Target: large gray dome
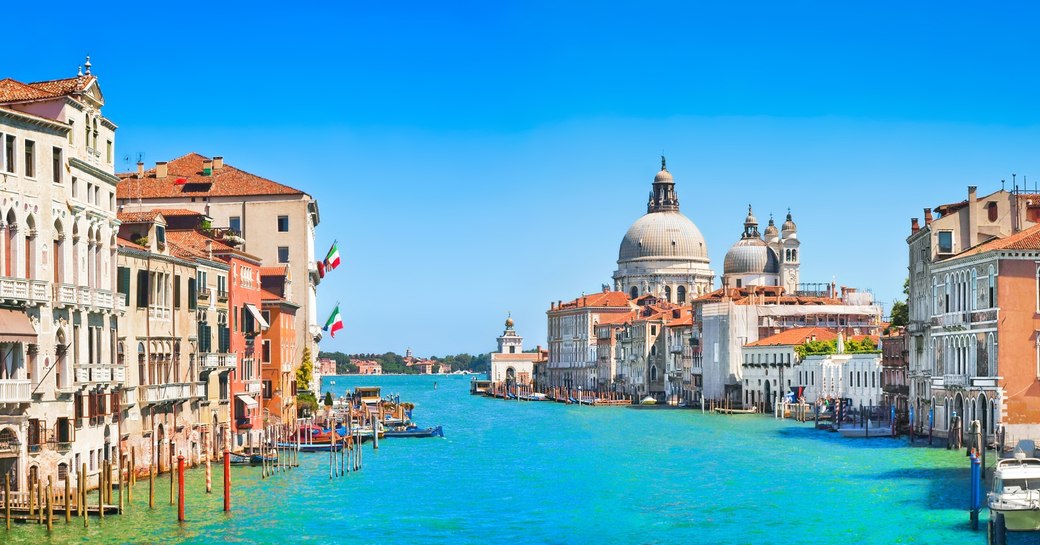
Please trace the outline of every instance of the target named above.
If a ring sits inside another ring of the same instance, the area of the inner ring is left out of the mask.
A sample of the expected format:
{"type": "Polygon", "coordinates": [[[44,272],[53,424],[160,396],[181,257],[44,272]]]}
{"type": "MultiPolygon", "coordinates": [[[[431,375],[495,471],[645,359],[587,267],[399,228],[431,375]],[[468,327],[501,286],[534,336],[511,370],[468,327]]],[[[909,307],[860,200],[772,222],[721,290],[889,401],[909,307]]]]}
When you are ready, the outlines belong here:
{"type": "Polygon", "coordinates": [[[705,239],[692,221],[677,211],[650,212],[640,218],[628,229],[621,243],[618,262],[642,259],[667,259],[708,261],[705,239]]]}
{"type": "Polygon", "coordinates": [[[731,247],[724,258],[724,274],[779,274],[779,263],[776,254],[760,239],[756,237],[743,238],[731,247]]]}

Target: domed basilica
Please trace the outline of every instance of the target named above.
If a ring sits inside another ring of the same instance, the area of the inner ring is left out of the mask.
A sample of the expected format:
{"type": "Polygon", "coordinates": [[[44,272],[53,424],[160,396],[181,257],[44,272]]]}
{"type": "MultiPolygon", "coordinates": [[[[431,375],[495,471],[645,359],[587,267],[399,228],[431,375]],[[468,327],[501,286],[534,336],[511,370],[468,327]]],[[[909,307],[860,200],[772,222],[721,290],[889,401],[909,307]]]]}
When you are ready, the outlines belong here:
{"type": "MultiPolygon", "coordinates": [[[[618,268],[613,275],[615,290],[626,292],[632,299],[648,294],[673,303],[684,304],[699,296],[713,291],[715,272],[711,269],[704,237],[694,223],[680,212],[675,182],[662,156],[661,169],[655,177],[646,213],[629,228],[621,243],[618,260],[618,268]]],[[[786,293],[794,293],[798,287],[799,271],[797,229],[790,213],[779,231],[771,218],[763,235],[758,232],[758,222],[749,206],[742,236],[725,255],[722,287],[735,288],[754,286],[783,286],[786,293]]]]}
{"type": "Polygon", "coordinates": [[[675,188],[675,182],[662,156],[661,169],[655,177],[647,208],[647,213],[636,221],[627,231],[620,246],[617,271],[613,275],[616,290],[626,292],[632,299],[649,293],[660,299],[681,304],[712,290],[715,273],[710,268],[705,240],[696,225],[679,211],[679,203],[675,188]]]}

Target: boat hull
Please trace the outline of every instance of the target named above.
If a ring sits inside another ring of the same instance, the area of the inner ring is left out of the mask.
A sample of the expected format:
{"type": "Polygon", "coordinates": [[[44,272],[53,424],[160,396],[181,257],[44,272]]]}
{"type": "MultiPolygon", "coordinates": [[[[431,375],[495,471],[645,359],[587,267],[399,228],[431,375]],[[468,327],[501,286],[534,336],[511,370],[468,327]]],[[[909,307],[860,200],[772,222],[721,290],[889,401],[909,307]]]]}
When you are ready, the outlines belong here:
{"type": "Polygon", "coordinates": [[[1000,513],[1004,515],[1005,528],[1009,531],[1036,531],[1040,530],[1040,511],[1028,509],[1018,510],[996,510],[991,508],[991,512],[996,513],[1000,513]]]}
{"type": "Polygon", "coordinates": [[[422,429],[413,429],[400,431],[386,430],[383,435],[385,438],[398,437],[418,438],[439,437],[444,437],[442,426],[441,426],[422,429]]]}
{"type": "Polygon", "coordinates": [[[881,426],[877,428],[870,428],[866,430],[863,428],[849,428],[843,427],[837,430],[843,437],[852,438],[863,438],[892,437],[892,431],[890,427],[881,426]]]}

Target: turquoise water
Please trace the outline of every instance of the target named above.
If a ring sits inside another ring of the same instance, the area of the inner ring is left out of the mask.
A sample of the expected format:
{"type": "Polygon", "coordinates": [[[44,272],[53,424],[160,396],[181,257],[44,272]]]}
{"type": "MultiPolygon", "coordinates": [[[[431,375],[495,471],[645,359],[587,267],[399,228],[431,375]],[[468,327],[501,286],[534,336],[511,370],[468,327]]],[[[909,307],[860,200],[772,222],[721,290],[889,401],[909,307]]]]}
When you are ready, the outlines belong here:
{"type": "MultiPolygon", "coordinates": [[[[214,471],[214,495],[204,495],[204,471],[188,472],[187,522],[179,526],[169,501],[169,479],[159,479],[156,510],[147,508],[147,482],[138,481],[133,505],[125,516],[90,520],[90,529],[82,529],[82,522],[58,523],[51,537],[40,526],[18,526],[8,535],[0,528],[3,543],[214,543],[616,543],[985,543],[985,532],[969,530],[967,510],[968,464],[962,452],[910,447],[893,440],[845,440],[805,425],[758,416],[715,417],[694,411],[648,411],[495,400],[468,395],[468,376],[386,377],[331,377],[336,395],[357,385],[375,385],[416,403],[415,418],[422,425],[444,425],[446,439],[385,439],[377,452],[366,446],[363,472],[329,480],[327,455],[302,455],[301,467],[262,481],[259,468],[234,468],[232,515],[223,515],[219,471],[214,471]]],[[[1015,535],[1011,543],[1030,543],[1037,536],[1015,535]]]]}

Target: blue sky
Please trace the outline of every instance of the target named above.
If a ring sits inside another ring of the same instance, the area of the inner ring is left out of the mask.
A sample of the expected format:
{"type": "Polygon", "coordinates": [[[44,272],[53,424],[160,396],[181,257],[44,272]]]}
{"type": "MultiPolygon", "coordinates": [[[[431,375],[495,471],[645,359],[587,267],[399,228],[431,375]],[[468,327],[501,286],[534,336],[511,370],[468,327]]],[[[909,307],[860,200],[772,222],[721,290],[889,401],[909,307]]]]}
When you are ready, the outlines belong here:
{"type": "Polygon", "coordinates": [[[322,349],[361,352],[414,350],[425,355],[491,350],[508,311],[531,346],[545,341],[545,311],[550,301],[573,298],[609,282],[623,233],[641,214],[662,150],[676,178],[682,209],[702,230],[717,274],[727,248],[739,238],[748,202],[762,221],[791,207],[802,238],[802,279],[870,288],[887,307],[902,292],[909,220],[925,207],[963,199],[970,184],[984,194],[1000,188],[1000,179],[1040,181],[1036,143],[1040,134],[1034,7],[1028,4],[771,2],[707,5],[690,3],[400,2],[297,3],[292,9],[182,2],[172,12],[146,3],[100,5],[86,26],[68,20],[63,29],[42,21],[29,3],[4,7],[11,20],[38,21],[8,28],[8,44],[32,43],[0,59],[0,76],[26,81],[71,76],[88,52],[107,98],[105,114],[118,124],[117,156],[143,154],[148,164],[196,151],[310,192],[320,201],[319,253],[338,238],[344,263],[319,286],[319,321],[340,301],[347,328],[322,349]]]}

